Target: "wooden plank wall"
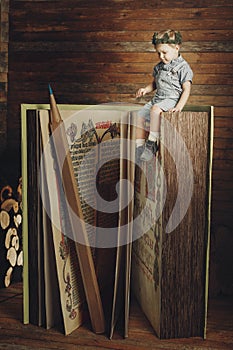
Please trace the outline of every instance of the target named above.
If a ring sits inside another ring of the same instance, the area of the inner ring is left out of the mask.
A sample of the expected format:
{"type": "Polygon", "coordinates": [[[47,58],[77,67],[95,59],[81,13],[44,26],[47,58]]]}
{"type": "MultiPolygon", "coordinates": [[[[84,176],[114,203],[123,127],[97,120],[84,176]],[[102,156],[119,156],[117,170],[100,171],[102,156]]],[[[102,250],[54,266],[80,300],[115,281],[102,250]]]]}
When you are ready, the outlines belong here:
{"type": "Polygon", "coordinates": [[[0,155],[4,150],[6,146],[7,121],[7,94],[8,86],[7,82],[8,78],[8,50],[9,28],[9,0],[2,0],[0,3],[0,155]]]}
{"type": "Polygon", "coordinates": [[[182,55],[190,64],[194,72],[194,78],[191,96],[188,103],[196,105],[214,105],[215,111],[212,223],[214,227],[226,226],[232,229],[233,225],[232,215],[233,189],[232,177],[233,173],[233,101],[232,97],[233,91],[233,54],[232,3],[228,0],[193,0],[185,1],[173,0],[63,0],[59,1],[31,0],[10,0],[9,84],[8,105],[8,147],[20,151],[20,103],[48,103],[47,84],[51,83],[58,103],[71,104],[94,104],[110,102],[128,102],[135,103],[135,91],[151,80],[152,66],[158,61],[150,42],[153,32],[161,29],[172,28],[180,30],[183,35],[182,55]]]}

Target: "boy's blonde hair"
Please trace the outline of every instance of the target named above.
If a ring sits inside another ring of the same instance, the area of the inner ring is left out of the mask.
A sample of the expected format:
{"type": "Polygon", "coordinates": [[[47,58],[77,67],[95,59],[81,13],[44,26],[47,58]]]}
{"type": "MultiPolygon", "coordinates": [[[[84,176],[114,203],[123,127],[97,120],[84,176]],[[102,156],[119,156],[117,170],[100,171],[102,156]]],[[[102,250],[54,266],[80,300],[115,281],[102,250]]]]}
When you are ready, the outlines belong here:
{"type": "Polygon", "coordinates": [[[181,45],[182,41],[182,37],[180,32],[169,29],[153,33],[152,43],[153,45],[162,44],[176,44],[181,45]]]}

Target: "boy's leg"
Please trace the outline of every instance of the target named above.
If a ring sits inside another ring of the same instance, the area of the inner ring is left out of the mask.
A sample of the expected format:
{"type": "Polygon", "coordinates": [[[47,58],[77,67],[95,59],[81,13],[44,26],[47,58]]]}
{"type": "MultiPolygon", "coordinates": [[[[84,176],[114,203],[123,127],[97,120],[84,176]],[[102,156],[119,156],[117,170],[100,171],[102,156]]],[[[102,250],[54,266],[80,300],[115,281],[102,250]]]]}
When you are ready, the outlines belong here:
{"type": "Polygon", "coordinates": [[[146,132],[145,131],[145,120],[143,117],[139,116],[138,116],[137,120],[136,133],[136,159],[137,163],[139,161],[144,149],[146,132]]]}
{"type": "Polygon", "coordinates": [[[136,133],[136,143],[137,145],[137,140],[145,140],[146,133],[145,130],[145,118],[141,116],[138,116],[137,120],[136,133]]]}
{"type": "Polygon", "coordinates": [[[153,157],[154,155],[157,151],[159,147],[160,131],[160,119],[161,119],[160,115],[162,111],[158,106],[154,105],[151,109],[150,114],[150,131],[148,139],[146,143],[145,148],[141,156],[141,160],[146,161],[150,161],[153,157]]]}
{"type": "Polygon", "coordinates": [[[160,126],[161,116],[162,110],[156,105],[155,105],[151,108],[150,115],[150,133],[148,139],[152,141],[156,141],[159,142],[160,134],[160,126]]]}
{"type": "Polygon", "coordinates": [[[136,136],[136,140],[139,139],[144,139],[145,141],[146,134],[145,125],[145,121],[148,120],[149,122],[150,118],[150,115],[152,106],[153,106],[151,102],[147,102],[137,113],[137,119],[136,136]]]}

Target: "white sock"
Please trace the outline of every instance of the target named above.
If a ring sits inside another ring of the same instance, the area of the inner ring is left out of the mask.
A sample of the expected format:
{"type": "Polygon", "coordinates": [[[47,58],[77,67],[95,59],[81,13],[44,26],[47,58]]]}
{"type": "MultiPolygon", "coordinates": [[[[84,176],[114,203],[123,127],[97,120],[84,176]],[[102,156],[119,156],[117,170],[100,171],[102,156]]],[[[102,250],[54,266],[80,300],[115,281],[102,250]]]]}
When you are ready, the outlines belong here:
{"type": "Polygon", "coordinates": [[[160,132],[158,131],[152,132],[154,131],[150,131],[149,135],[148,140],[153,141],[154,141],[154,142],[159,140],[160,136],[160,132]]]}
{"type": "Polygon", "coordinates": [[[145,143],[145,139],[136,139],[136,148],[144,145],[145,143]]]}

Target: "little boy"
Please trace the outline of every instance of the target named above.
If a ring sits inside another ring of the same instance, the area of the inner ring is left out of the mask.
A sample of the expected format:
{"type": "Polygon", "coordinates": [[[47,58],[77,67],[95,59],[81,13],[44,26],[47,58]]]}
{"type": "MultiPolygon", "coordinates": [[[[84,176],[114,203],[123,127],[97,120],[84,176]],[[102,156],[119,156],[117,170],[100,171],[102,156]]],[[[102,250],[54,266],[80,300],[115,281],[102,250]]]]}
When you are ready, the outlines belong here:
{"type": "Polygon", "coordinates": [[[157,33],[155,32],[152,39],[152,42],[159,57],[160,61],[154,68],[153,75],[153,81],[144,88],[140,88],[136,93],[136,98],[141,97],[155,90],[155,94],[151,101],[145,104],[143,108],[138,113],[136,136],[136,158],[145,161],[150,161],[156,153],[159,147],[160,131],[160,114],[164,111],[174,112],[182,110],[186,103],[190,95],[193,73],[189,65],[182,57],[179,52],[182,41],[182,38],[180,32],[172,30],[165,30],[157,33]],[[150,121],[150,130],[148,139],[145,143],[145,131],[144,127],[145,121],[150,121]]]}

